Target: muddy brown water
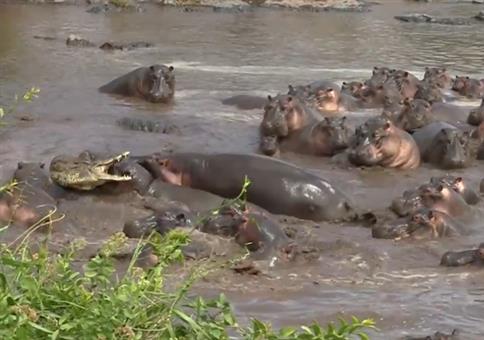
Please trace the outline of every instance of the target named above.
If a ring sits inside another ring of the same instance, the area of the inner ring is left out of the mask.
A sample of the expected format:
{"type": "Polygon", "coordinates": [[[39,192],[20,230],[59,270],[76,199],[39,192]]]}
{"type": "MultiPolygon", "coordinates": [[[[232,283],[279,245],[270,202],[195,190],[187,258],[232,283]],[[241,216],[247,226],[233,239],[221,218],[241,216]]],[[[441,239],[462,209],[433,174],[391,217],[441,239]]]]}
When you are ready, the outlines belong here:
{"type": "MultiPolygon", "coordinates": [[[[262,114],[257,110],[243,112],[220,104],[220,99],[239,93],[272,94],[286,90],[288,84],[306,83],[318,79],[331,79],[337,81],[366,79],[374,65],[388,65],[413,71],[422,76],[424,66],[445,65],[455,74],[481,76],[484,45],[484,25],[468,26],[414,25],[397,22],[392,15],[417,11],[441,16],[474,15],[481,7],[469,4],[413,4],[403,1],[385,1],[385,5],[375,6],[371,13],[303,13],[267,10],[240,14],[201,12],[184,13],[180,10],[151,7],[144,13],[88,14],[83,7],[1,5],[0,10],[0,103],[6,105],[14,94],[34,85],[41,88],[40,98],[34,104],[20,109],[34,116],[34,122],[25,122],[14,119],[0,133],[0,179],[8,179],[18,161],[48,161],[58,153],[77,153],[85,149],[113,153],[128,150],[134,154],[149,153],[165,148],[187,151],[255,152],[258,144],[257,129],[262,114]],[[98,93],[97,87],[135,67],[163,62],[175,66],[177,79],[176,103],[170,108],[134,100],[116,98],[98,93]],[[155,48],[109,53],[93,48],[66,48],[64,40],[71,33],[79,34],[94,42],[146,40],[155,44],[155,48]],[[156,118],[179,126],[181,135],[166,135],[122,130],[114,122],[121,117],[156,118]],[[33,40],[34,35],[56,36],[58,41],[33,40]]],[[[307,266],[285,267],[266,276],[250,277],[229,274],[212,283],[201,284],[200,290],[210,295],[220,291],[211,287],[221,286],[234,303],[236,313],[244,320],[255,317],[273,322],[275,326],[294,325],[313,321],[328,322],[340,316],[374,317],[381,332],[372,333],[374,339],[396,339],[407,334],[426,334],[460,328],[464,339],[484,339],[484,268],[442,268],[438,266],[441,255],[447,250],[473,247],[484,240],[484,224],[477,218],[472,235],[436,241],[413,242],[372,239],[369,230],[362,227],[304,223],[325,246],[318,261],[307,266]]],[[[331,164],[327,159],[285,155],[286,159],[317,173],[341,187],[362,208],[381,209],[402,192],[444,172],[425,165],[414,172],[342,169],[331,164]]],[[[483,162],[476,162],[469,169],[452,171],[478,186],[484,167],[483,162]]],[[[353,114],[361,119],[378,112],[369,110],[353,114]]],[[[461,102],[462,106],[476,106],[478,102],[461,102]]]]}

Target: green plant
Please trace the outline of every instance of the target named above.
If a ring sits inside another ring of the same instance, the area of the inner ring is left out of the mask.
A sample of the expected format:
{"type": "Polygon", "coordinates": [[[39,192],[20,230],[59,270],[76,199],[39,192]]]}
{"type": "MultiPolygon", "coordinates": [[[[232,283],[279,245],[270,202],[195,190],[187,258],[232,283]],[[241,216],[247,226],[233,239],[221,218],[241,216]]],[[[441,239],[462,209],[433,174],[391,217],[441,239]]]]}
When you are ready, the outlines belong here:
{"type": "MultiPolygon", "coordinates": [[[[12,113],[16,111],[18,107],[20,99],[19,98],[17,94],[16,96],[15,94],[13,103],[7,108],[3,107],[0,107],[0,121],[7,115],[12,113]]],[[[34,99],[38,98],[40,91],[40,89],[36,87],[32,87],[23,94],[22,97],[23,102],[27,103],[31,103],[34,99]]],[[[0,122],[0,126],[4,123],[0,122]]]]}
{"type": "MultiPolygon", "coordinates": [[[[353,318],[351,323],[341,322],[337,328],[330,324],[325,330],[316,324],[298,329],[286,328],[274,332],[268,324],[254,319],[248,327],[239,325],[232,312],[230,304],[222,293],[217,299],[210,300],[190,296],[190,290],[195,282],[213,270],[208,261],[200,261],[176,289],[168,289],[166,285],[167,269],[173,264],[183,261],[182,247],[190,242],[188,232],[174,230],[163,237],[154,233],[139,241],[126,271],[122,274],[117,273],[112,255],[126,243],[127,239],[123,232],[113,235],[95,257],[86,262],[83,272],[75,269],[76,253],[86,245],[84,241],[76,241],[59,253],[50,252],[48,237],[34,250],[24,239],[14,250],[4,244],[0,245],[0,339],[178,339],[229,339],[229,334],[238,334],[246,340],[304,340],[308,339],[331,340],[351,339],[354,334],[364,340],[368,338],[362,330],[375,327],[372,321],[353,318]],[[148,245],[159,260],[155,266],[145,271],[136,265],[148,245]]],[[[244,203],[246,190],[250,182],[246,180],[242,191],[238,198],[244,203]]]]}

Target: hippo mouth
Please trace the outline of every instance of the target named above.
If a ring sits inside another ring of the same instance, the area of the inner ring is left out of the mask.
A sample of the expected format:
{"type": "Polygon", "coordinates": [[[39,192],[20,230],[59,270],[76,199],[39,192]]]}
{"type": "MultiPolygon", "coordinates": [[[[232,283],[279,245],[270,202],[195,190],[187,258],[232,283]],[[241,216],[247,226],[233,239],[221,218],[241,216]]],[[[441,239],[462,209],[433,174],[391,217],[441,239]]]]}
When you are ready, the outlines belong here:
{"type": "Polygon", "coordinates": [[[173,96],[174,92],[173,91],[172,81],[165,76],[160,77],[162,78],[157,78],[152,80],[152,85],[151,89],[149,93],[149,100],[154,103],[165,101],[173,96]]]}
{"type": "Polygon", "coordinates": [[[112,158],[97,160],[93,160],[91,156],[83,152],[79,157],[59,156],[53,159],[50,165],[50,175],[53,181],[63,187],[81,190],[91,190],[110,181],[119,182],[132,180],[132,177],[126,174],[118,175],[114,173],[114,166],[128,157],[129,152],[125,152],[112,158]],[[85,159],[86,155],[89,159],[85,159]]]}

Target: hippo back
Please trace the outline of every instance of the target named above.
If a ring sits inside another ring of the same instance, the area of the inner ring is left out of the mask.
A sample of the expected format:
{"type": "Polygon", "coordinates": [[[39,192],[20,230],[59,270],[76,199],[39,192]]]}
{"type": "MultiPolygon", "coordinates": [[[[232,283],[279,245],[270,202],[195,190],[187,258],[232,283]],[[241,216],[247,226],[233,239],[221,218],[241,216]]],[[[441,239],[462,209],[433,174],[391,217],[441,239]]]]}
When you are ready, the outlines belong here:
{"type": "Polygon", "coordinates": [[[455,126],[445,122],[433,122],[425,126],[416,130],[412,135],[421,153],[423,154],[431,144],[436,135],[444,128],[455,128],[455,126]]]}

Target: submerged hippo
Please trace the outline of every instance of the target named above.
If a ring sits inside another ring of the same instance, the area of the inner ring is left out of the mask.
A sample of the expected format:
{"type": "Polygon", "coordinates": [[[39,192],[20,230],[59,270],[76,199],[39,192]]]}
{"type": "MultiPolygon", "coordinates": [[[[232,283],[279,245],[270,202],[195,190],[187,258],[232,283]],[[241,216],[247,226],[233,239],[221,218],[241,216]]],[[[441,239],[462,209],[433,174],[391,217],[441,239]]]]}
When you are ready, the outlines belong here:
{"type": "Polygon", "coordinates": [[[141,162],[147,166],[155,176],[171,183],[208,191],[224,197],[236,197],[240,192],[246,175],[251,182],[247,192],[247,200],[275,214],[283,214],[316,221],[352,219],[356,217],[355,212],[346,196],[327,181],[323,179],[289,163],[273,159],[265,156],[244,154],[214,154],[180,153],[166,156],[156,155],[149,156],[141,162]]]}
{"type": "Polygon", "coordinates": [[[341,93],[339,89],[335,89],[331,87],[323,90],[319,90],[313,97],[308,99],[308,101],[312,107],[313,107],[318,111],[325,116],[344,112],[356,110],[359,106],[358,101],[354,97],[341,93]]]}
{"type": "Polygon", "coordinates": [[[175,79],[174,68],[170,66],[156,64],[148,67],[141,67],[115,79],[99,88],[99,92],[114,94],[131,97],[139,97],[154,103],[168,103],[173,100],[175,92],[175,79]]]}
{"type": "Polygon", "coordinates": [[[396,117],[394,121],[395,125],[400,128],[408,132],[412,132],[416,129],[420,128],[428,124],[433,121],[433,118],[431,110],[431,106],[428,102],[424,100],[416,99],[412,100],[406,99],[403,103],[403,107],[400,113],[396,117]]]}
{"type": "Polygon", "coordinates": [[[408,336],[403,339],[406,340],[457,340],[462,339],[458,336],[460,332],[456,329],[455,329],[449,334],[443,333],[439,331],[435,332],[433,335],[418,337],[408,336]]]}
{"type": "Polygon", "coordinates": [[[481,265],[484,264],[484,243],[482,243],[475,249],[460,251],[450,251],[443,254],[440,264],[444,266],[461,266],[471,264],[477,264],[481,265]]]}
{"type": "Polygon", "coordinates": [[[307,85],[300,85],[296,86],[288,85],[288,95],[293,96],[299,97],[301,99],[307,99],[315,95],[320,91],[323,91],[327,89],[333,89],[338,92],[340,91],[339,86],[335,83],[331,81],[325,80],[316,81],[311,83],[307,85]]]}
{"type": "Polygon", "coordinates": [[[278,136],[261,136],[260,138],[259,145],[259,149],[262,153],[263,154],[267,156],[276,156],[280,150],[279,145],[279,140],[278,136]]]}
{"type": "Polygon", "coordinates": [[[372,228],[372,235],[375,238],[390,239],[401,239],[405,238],[420,239],[429,239],[449,236],[458,235],[463,228],[459,224],[446,214],[436,210],[425,209],[421,209],[409,216],[398,219],[395,221],[387,224],[377,225],[372,228]]]}
{"type": "Polygon", "coordinates": [[[250,95],[236,95],[222,100],[222,104],[226,105],[235,106],[240,110],[244,110],[263,109],[267,102],[267,98],[265,97],[250,95]]]}
{"type": "Polygon", "coordinates": [[[484,98],[483,98],[479,107],[471,110],[467,119],[467,123],[471,125],[478,126],[484,121],[484,98]]]}
{"type": "Polygon", "coordinates": [[[459,129],[447,123],[441,122],[433,122],[420,129],[416,130],[412,135],[419,148],[424,162],[431,163],[443,169],[452,169],[468,167],[472,163],[473,157],[470,142],[470,133],[459,129]]]}
{"type": "Polygon", "coordinates": [[[450,88],[450,87],[452,83],[452,78],[445,67],[427,67],[426,66],[424,75],[423,80],[436,85],[440,88],[443,89],[450,88]]]}
{"type": "Polygon", "coordinates": [[[358,166],[374,166],[379,165],[390,168],[409,169],[416,169],[420,164],[420,154],[417,146],[412,138],[408,133],[397,127],[388,119],[384,117],[371,118],[362,126],[358,128],[356,133],[355,144],[351,149],[348,158],[351,163],[358,166]]]}
{"type": "Polygon", "coordinates": [[[350,130],[346,123],[346,117],[338,118],[326,117],[319,122],[306,126],[305,128],[292,134],[281,141],[280,147],[282,151],[287,151],[318,156],[332,156],[346,149],[349,145],[351,134],[350,130]]]}
{"type": "Polygon", "coordinates": [[[367,86],[365,83],[357,81],[353,81],[351,82],[343,82],[341,88],[341,93],[344,94],[350,95],[356,98],[361,98],[366,90],[367,90],[367,86]]]}

